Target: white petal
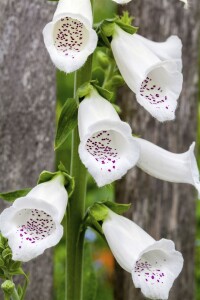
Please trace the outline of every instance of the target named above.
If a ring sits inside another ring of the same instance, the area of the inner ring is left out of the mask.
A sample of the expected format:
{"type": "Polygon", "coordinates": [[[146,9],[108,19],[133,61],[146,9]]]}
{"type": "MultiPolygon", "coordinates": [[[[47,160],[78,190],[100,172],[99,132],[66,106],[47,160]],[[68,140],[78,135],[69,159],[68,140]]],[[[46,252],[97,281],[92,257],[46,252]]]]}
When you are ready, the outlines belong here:
{"type": "Polygon", "coordinates": [[[128,219],[113,212],[109,209],[109,214],[107,219],[103,222],[102,229],[111,250],[117,261],[122,268],[131,273],[134,266],[135,262],[142,251],[147,247],[155,243],[155,240],[136,224],[128,219]]]}
{"type": "MultiPolygon", "coordinates": [[[[134,34],[132,35],[125,32],[117,26],[111,44],[112,51],[119,69],[129,88],[136,93],[137,101],[156,118],[160,121],[172,120],[175,116],[175,111],[177,104],[177,100],[181,92],[183,79],[180,70],[181,63],[180,59],[162,60],[160,54],[159,55],[138,38],[138,36],[134,34]]],[[[166,51],[168,54],[169,50],[166,51]]]]}
{"type": "Polygon", "coordinates": [[[182,67],[182,43],[181,39],[177,36],[174,35],[169,37],[165,42],[155,42],[141,36],[141,35],[136,34],[135,33],[134,38],[139,40],[141,42],[163,61],[165,60],[169,60],[173,59],[173,60],[177,61],[178,66],[178,70],[181,71],[182,67]]]}
{"type": "Polygon", "coordinates": [[[186,5],[184,7],[187,9],[189,6],[188,0],[179,0],[181,1],[186,5]]]}
{"type": "Polygon", "coordinates": [[[48,203],[52,206],[54,207],[57,212],[57,218],[58,222],[61,222],[64,216],[68,200],[68,195],[66,190],[64,186],[64,180],[62,175],[53,177],[53,179],[44,183],[42,183],[36,186],[29,192],[27,196],[33,198],[40,199],[48,203]]]}
{"type": "Polygon", "coordinates": [[[112,0],[115,2],[119,4],[125,4],[130,2],[132,0],[112,0]]]}
{"type": "Polygon", "coordinates": [[[79,153],[81,160],[95,180],[99,187],[103,186],[121,178],[127,171],[135,165],[139,157],[139,152],[137,144],[132,138],[131,128],[127,123],[122,122],[111,104],[106,100],[97,94],[92,94],[91,96],[82,101],[79,107],[78,120],[79,133],[81,142],[79,148],[79,153]]]}
{"type": "Polygon", "coordinates": [[[56,208],[47,202],[40,199],[34,198],[29,197],[31,196],[28,196],[17,199],[10,208],[5,209],[0,216],[0,226],[1,232],[4,237],[8,238],[8,243],[12,250],[13,256],[13,260],[17,260],[25,262],[30,260],[36,257],[44,252],[44,250],[57,244],[60,240],[62,236],[63,232],[63,228],[58,221],[58,212],[56,208]]]}
{"type": "Polygon", "coordinates": [[[134,140],[139,144],[140,148],[140,157],[138,161],[137,166],[150,175],[162,180],[179,183],[186,183],[194,185],[200,195],[200,188],[199,173],[195,156],[194,155],[194,151],[195,143],[192,144],[187,152],[180,154],[176,154],[168,151],[158,146],[143,139],[134,137],[134,140]]]}
{"type": "Polygon", "coordinates": [[[156,64],[161,62],[161,60],[141,42],[137,39],[134,38],[134,34],[132,35],[122,30],[119,26],[115,25],[115,32],[111,44],[112,51],[118,67],[124,79],[129,87],[135,92],[140,88],[141,83],[145,78],[146,72],[148,69],[156,64]]]}
{"type": "Polygon", "coordinates": [[[58,69],[67,73],[73,72],[83,66],[87,59],[90,54],[95,50],[97,43],[97,36],[96,32],[92,28],[92,16],[91,5],[89,0],[84,0],[80,2],[75,1],[63,0],[58,2],[59,3],[52,22],[48,23],[45,27],[43,31],[44,42],[47,49],[53,62],[58,69]]]}
{"type": "Polygon", "coordinates": [[[183,78],[182,74],[177,70],[177,66],[175,61],[165,61],[158,64],[147,70],[145,78],[136,94],[137,101],[154,117],[160,122],[172,120],[175,118],[175,112],[177,105],[177,100],[182,90],[183,78]]]}
{"type": "Polygon", "coordinates": [[[81,141],[84,137],[84,136],[88,134],[88,128],[95,123],[100,121],[104,121],[105,119],[118,122],[119,121],[121,121],[116,111],[112,105],[102,97],[101,97],[95,89],[93,89],[89,96],[85,97],[84,101],[81,102],[79,106],[78,115],[79,133],[81,141]]]}
{"type": "Polygon", "coordinates": [[[180,252],[176,251],[173,242],[169,240],[162,239],[156,242],[152,245],[148,247],[142,252],[138,258],[132,271],[132,278],[136,288],[140,288],[145,297],[152,299],[157,299],[164,300],[168,299],[168,295],[174,281],[177,277],[181,271],[183,266],[183,258],[180,252]]]}

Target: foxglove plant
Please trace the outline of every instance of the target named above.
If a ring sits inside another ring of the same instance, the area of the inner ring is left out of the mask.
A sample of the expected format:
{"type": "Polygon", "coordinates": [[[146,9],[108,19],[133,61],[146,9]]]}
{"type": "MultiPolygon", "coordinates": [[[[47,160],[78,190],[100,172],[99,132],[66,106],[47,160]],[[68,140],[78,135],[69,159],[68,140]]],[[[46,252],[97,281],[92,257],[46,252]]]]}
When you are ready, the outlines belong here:
{"type": "Polygon", "coordinates": [[[75,0],[60,0],[59,2],[52,21],[46,25],[43,31],[44,42],[52,61],[59,70],[69,73],[78,70],[86,61],[88,57],[95,49],[97,45],[97,36],[96,32],[92,29],[92,25],[93,19],[91,5],[90,0],[81,0],[83,1],[75,0]]]}
{"type": "MultiPolygon", "coordinates": [[[[95,203],[85,211],[85,200],[87,185],[87,168],[99,187],[109,184],[120,178],[136,165],[149,174],[162,180],[193,184],[200,193],[199,173],[194,155],[194,143],[186,153],[180,154],[171,153],[141,138],[133,137],[131,127],[120,119],[115,101],[116,88],[124,84],[124,80],[132,91],[136,93],[137,101],[161,122],[174,119],[177,102],[182,86],[182,43],[178,37],[172,36],[162,43],[156,43],[136,34],[137,29],[129,24],[131,19],[126,12],[121,18],[107,19],[95,25],[96,33],[93,29],[92,0],[60,0],[52,21],[46,25],[43,31],[44,42],[52,61],[59,70],[69,73],[78,70],[74,77],[74,95],[65,102],[59,117],[55,142],[55,150],[65,143],[67,138],[72,136],[72,148],[69,176],[62,162],[58,167],[59,171],[53,173],[45,171],[40,174],[38,185],[33,188],[0,194],[1,199],[14,202],[11,206],[3,211],[0,216],[0,275],[5,281],[2,286],[6,300],[11,298],[15,300],[24,299],[28,278],[21,268],[21,262],[28,262],[59,242],[63,233],[61,222],[67,208],[66,245],[67,250],[66,265],[66,300],[82,300],[82,275],[84,238],[86,227],[91,227],[105,237],[116,259],[123,268],[132,274],[133,281],[146,297],[153,299],[167,299],[172,284],[181,271],[183,264],[182,255],[176,251],[172,241],[164,239],[156,241],[132,221],[118,215],[126,211],[130,206],[107,201],[95,203]],[[92,67],[92,55],[97,45],[97,32],[99,37],[98,46],[105,46],[95,61],[101,68],[97,67],[100,77],[92,67]],[[12,279],[13,275],[23,274],[26,279],[25,287],[16,289],[12,279]]],[[[112,0],[120,4],[128,3],[132,0],[112,0]]]]}
{"type": "Polygon", "coordinates": [[[17,198],[12,206],[3,211],[0,216],[0,229],[4,237],[8,238],[8,243],[12,251],[13,260],[20,260],[18,261],[26,262],[34,258],[43,253],[46,249],[56,245],[62,237],[63,233],[63,226],[60,224],[64,216],[68,200],[68,195],[64,185],[64,179],[62,175],[56,175],[52,180],[40,184],[35,187],[24,197],[17,198]]]}
{"type": "Polygon", "coordinates": [[[154,117],[161,122],[174,119],[177,105],[177,100],[181,92],[183,79],[181,71],[181,41],[177,38],[170,38],[167,42],[162,44],[145,41],[145,39],[137,35],[127,33],[115,24],[115,27],[111,44],[112,51],[118,67],[129,88],[136,94],[137,101],[154,117]]]}
{"type": "Polygon", "coordinates": [[[110,209],[103,223],[102,227],[103,232],[112,252],[120,266],[128,272],[132,274],[132,279],[136,288],[140,288],[145,297],[152,299],[156,299],[163,300],[168,299],[168,295],[174,281],[178,276],[182,269],[183,265],[183,258],[180,252],[176,251],[174,244],[171,240],[162,239],[158,241],[156,241],[148,234],[136,224],[128,219],[113,212],[110,209]]]}
{"type": "Polygon", "coordinates": [[[134,137],[133,139],[137,142],[140,148],[140,154],[137,166],[150,175],[159,179],[171,182],[180,183],[187,183],[192,185],[196,188],[198,192],[198,196],[200,197],[200,179],[199,172],[196,159],[194,153],[195,143],[193,142],[188,151],[184,153],[178,154],[170,152],[146,140],[140,138],[134,137]]]}
{"type": "Polygon", "coordinates": [[[136,165],[139,157],[139,148],[136,142],[133,140],[130,126],[126,123],[121,121],[118,114],[111,103],[99,95],[97,91],[94,88],[86,98],[80,103],[78,113],[78,124],[80,140],[79,153],[81,160],[95,180],[99,187],[103,186],[121,178],[129,169],[136,165]]]}

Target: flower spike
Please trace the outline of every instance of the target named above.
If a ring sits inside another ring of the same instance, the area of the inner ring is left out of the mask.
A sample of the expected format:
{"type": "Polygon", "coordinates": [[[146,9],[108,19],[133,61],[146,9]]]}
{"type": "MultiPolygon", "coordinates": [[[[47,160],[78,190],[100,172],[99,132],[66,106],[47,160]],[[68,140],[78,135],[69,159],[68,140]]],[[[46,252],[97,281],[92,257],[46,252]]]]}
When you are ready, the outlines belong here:
{"type": "Polygon", "coordinates": [[[8,242],[13,254],[13,260],[17,260],[26,262],[36,257],[41,254],[47,249],[57,244],[60,240],[63,234],[63,226],[60,224],[64,216],[68,200],[68,195],[64,185],[64,180],[63,175],[58,175],[49,181],[40,184],[35,187],[24,197],[16,199],[12,206],[3,211],[0,216],[0,229],[4,237],[8,238],[8,242]]]}
{"type": "Polygon", "coordinates": [[[193,142],[188,151],[184,153],[178,154],[170,152],[150,142],[143,139],[134,137],[134,139],[140,147],[140,157],[137,163],[137,166],[150,175],[156,178],[167,181],[171,182],[182,183],[187,183],[195,186],[198,192],[198,196],[200,197],[200,187],[199,172],[196,160],[194,153],[195,143],[193,142]]]}
{"type": "Polygon", "coordinates": [[[121,121],[112,104],[99,95],[94,88],[91,93],[80,103],[78,114],[78,121],[79,133],[81,142],[79,148],[79,153],[81,160],[95,180],[99,187],[103,186],[121,178],[125,173],[137,163],[139,156],[139,148],[136,142],[132,138],[131,127],[126,123],[121,121]]]}
{"type": "Polygon", "coordinates": [[[175,250],[174,242],[170,240],[163,239],[156,241],[141,228],[136,224],[128,219],[113,212],[110,209],[107,217],[104,221],[102,226],[103,232],[112,252],[120,266],[127,271],[132,274],[133,282],[136,288],[140,288],[145,297],[152,299],[166,300],[174,281],[178,276],[182,269],[183,265],[183,258],[181,253],[175,250]]]}
{"type": "Polygon", "coordinates": [[[111,45],[112,50],[118,67],[127,84],[136,95],[137,101],[154,117],[161,122],[174,119],[177,105],[177,100],[181,92],[182,88],[183,77],[180,71],[182,67],[181,56],[180,58],[181,48],[180,39],[172,37],[166,42],[162,44],[158,43],[149,42],[135,34],[130,34],[121,29],[119,26],[115,25],[115,29],[111,45]],[[174,54],[174,50],[177,46],[177,50],[174,54]],[[166,47],[166,51],[164,54],[163,52],[166,47]]]}
{"type": "Polygon", "coordinates": [[[53,62],[58,69],[67,73],[69,73],[79,69],[86,61],[88,57],[95,49],[97,45],[97,36],[96,32],[92,28],[92,24],[93,20],[90,0],[81,0],[83,1],[75,0],[60,0],[53,18],[52,22],[48,23],[45,27],[43,31],[44,42],[46,47],[53,62]]]}

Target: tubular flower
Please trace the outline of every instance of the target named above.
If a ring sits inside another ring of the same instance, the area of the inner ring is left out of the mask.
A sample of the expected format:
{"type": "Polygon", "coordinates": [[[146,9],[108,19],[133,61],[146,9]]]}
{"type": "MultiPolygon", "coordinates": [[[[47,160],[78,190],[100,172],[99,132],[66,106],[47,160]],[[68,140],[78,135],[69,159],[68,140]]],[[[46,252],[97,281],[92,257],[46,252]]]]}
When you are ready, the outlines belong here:
{"type": "Polygon", "coordinates": [[[159,179],[171,182],[182,183],[187,183],[195,186],[200,197],[200,189],[199,172],[196,160],[194,153],[195,143],[193,142],[188,151],[184,153],[177,154],[167,151],[160,147],[150,142],[143,139],[134,137],[134,140],[139,144],[140,148],[140,157],[136,165],[148,174],[159,179]]]}
{"type": "Polygon", "coordinates": [[[81,67],[86,61],[88,57],[95,49],[97,45],[97,36],[96,32],[92,29],[92,25],[93,21],[92,12],[90,0],[84,0],[80,1],[76,0],[60,0],[59,2],[52,21],[46,25],[43,31],[44,42],[46,47],[53,62],[58,69],[67,73],[73,72],[81,67]]]}
{"type": "Polygon", "coordinates": [[[117,261],[122,268],[132,274],[133,282],[136,288],[140,288],[145,297],[152,299],[168,299],[168,295],[174,281],[178,276],[182,269],[183,265],[183,258],[181,253],[176,251],[173,241],[165,239],[163,239],[156,241],[141,228],[132,221],[109,210],[108,216],[104,221],[102,227],[105,237],[117,261]]]}
{"type": "Polygon", "coordinates": [[[78,123],[80,139],[79,153],[81,160],[95,180],[99,187],[103,186],[121,178],[126,172],[136,164],[139,157],[139,148],[136,142],[132,138],[131,127],[126,123],[121,121],[116,111],[110,103],[99,95],[96,90],[93,90],[90,95],[85,98],[80,104],[78,114],[78,123]]]}
{"type": "Polygon", "coordinates": [[[0,216],[0,228],[2,235],[8,239],[8,243],[13,252],[13,260],[17,260],[26,262],[34,258],[43,253],[45,249],[49,248],[57,244],[60,240],[63,234],[63,228],[61,224],[66,208],[68,200],[68,195],[64,186],[64,180],[62,175],[57,175],[50,181],[40,184],[35,187],[24,197],[16,199],[12,206],[3,211],[0,216]]]}
{"type": "Polygon", "coordinates": [[[126,82],[129,87],[136,95],[137,101],[154,117],[161,122],[174,119],[177,105],[177,100],[181,92],[182,88],[183,77],[181,71],[182,66],[181,57],[181,41],[176,37],[171,37],[164,43],[157,43],[151,42],[135,34],[132,35],[122,30],[119,26],[115,25],[115,29],[111,45],[112,51],[119,69],[126,82]]]}

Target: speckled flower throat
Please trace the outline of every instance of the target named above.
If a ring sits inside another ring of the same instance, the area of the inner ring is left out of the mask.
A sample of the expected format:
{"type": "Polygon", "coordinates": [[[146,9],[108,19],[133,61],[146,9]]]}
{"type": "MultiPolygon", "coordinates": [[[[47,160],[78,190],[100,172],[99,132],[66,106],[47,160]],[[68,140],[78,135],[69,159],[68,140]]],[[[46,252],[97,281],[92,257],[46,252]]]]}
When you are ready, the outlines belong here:
{"type": "Polygon", "coordinates": [[[115,131],[110,130],[108,131],[106,130],[95,133],[91,138],[90,137],[87,141],[86,145],[86,149],[90,155],[94,158],[102,171],[104,170],[110,173],[111,172],[115,171],[119,168],[120,152],[120,147],[121,149],[123,144],[120,146],[121,141],[123,143],[120,134],[115,132],[115,131]]]}
{"type": "Polygon", "coordinates": [[[19,239],[19,244],[18,248],[22,250],[24,243],[28,243],[33,245],[36,246],[38,242],[44,239],[50,235],[55,229],[55,224],[51,216],[44,212],[36,209],[24,209],[20,211],[19,211],[15,217],[15,222],[17,223],[16,227],[16,234],[18,235],[19,239]]]}
{"type": "Polygon", "coordinates": [[[82,23],[76,19],[73,19],[69,17],[65,17],[56,23],[54,31],[54,44],[56,48],[66,56],[70,56],[74,59],[74,54],[80,52],[85,46],[88,40],[88,32],[83,23],[82,23]]]}
{"type": "Polygon", "coordinates": [[[163,262],[164,264],[166,263],[166,259],[164,257],[162,263],[159,261],[150,262],[145,259],[146,258],[142,258],[136,262],[135,268],[135,272],[139,280],[144,280],[150,284],[152,285],[157,284],[162,284],[164,283],[166,274],[163,272],[161,268],[163,268],[163,262]]]}
{"type": "Polygon", "coordinates": [[[156,108],[160,109],[161,107],[166,109],[166,110],[170,109],[168,98],[166,94],[166,93],[161,86],[159,86],[149,75],[142,83],[140,89],[140,96],[141,96],[146,99],[149,103],[155,106],[155,108],[156,108]]]}

